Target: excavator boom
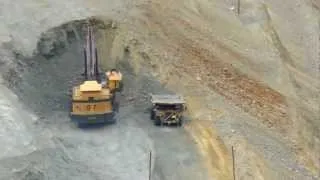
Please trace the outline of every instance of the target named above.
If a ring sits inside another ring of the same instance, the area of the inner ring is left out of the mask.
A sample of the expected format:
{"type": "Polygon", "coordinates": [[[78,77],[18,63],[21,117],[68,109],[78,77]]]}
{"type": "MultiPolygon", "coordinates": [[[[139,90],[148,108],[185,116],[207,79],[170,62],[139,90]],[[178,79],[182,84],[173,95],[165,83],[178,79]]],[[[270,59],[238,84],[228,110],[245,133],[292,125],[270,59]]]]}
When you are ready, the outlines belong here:
{"type": "Polygon", "coordinates": [[[86,43],[85,42],[84,53],[84,72],[85,80],[95,80],[100,81],[100,79],[99,75],[100,75],[99,71],[98,62],[97,49],[95,45],[96,44],[92,26],[89,24],[87,28],[86,43]]]}

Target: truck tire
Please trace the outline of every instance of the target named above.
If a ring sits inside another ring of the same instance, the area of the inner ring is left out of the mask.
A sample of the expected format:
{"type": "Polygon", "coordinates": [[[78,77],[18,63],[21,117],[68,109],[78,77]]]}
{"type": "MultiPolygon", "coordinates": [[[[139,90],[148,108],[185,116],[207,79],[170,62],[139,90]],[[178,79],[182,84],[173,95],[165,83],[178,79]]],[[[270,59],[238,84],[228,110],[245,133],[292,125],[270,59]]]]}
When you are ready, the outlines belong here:
{"type": "Polygon", "coordinates": [[[159,117],[155,117],[155,119],[154,123],[156,126],[160,126],[161,125],[161,121],[159,117]]]}
{"type": "Polygon", "coordinates": [[[153,120],[155,119],[155,113],[152,108],[150,114],[150,119],[153,120]]]}
{"type": "Polygon", "coordinates": [[[183,117],[180,117],[178,123],[177,121],[177,126],[181,127],[183,123],[183,117]]]}

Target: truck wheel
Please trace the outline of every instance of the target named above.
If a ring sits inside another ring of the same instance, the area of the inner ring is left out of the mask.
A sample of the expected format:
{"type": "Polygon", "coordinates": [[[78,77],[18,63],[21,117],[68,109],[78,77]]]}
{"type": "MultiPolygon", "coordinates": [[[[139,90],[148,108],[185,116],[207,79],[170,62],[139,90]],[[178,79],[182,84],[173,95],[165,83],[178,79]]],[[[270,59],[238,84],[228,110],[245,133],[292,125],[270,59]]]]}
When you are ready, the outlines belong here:
{"type": "Polygon", "coordinates": [[[183,122],[183,117],[180,117],[178,123],[177,124],[180,128],[182,126],[183,122]]]}
{"type": "Polygon", "coordinates": [[[156,126],[160,126],[161,125],[161,121],[159,117],[156,117],[154,123],[156,126]]]}
{"type": "Polygon", "coordinates": [[[152,110],[151,109],[150,118],[152,120],[156,119],[155,118],[155,112],[152,110]]]}

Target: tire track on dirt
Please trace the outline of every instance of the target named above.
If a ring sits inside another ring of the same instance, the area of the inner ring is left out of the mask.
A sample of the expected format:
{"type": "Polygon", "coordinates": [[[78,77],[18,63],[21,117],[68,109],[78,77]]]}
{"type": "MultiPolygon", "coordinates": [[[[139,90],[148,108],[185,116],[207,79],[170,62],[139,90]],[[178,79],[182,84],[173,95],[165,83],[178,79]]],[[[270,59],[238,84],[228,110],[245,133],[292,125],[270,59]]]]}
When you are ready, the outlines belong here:
{"type": "Polygon", "coordinates": [[[232,179],[231,162],[230,155],[227,149],[211,126],[210,121],[193,120],[188,124],[184,126],[196,143],[201,153],[210,173],[212,177],[216,177],[219,180],[228,180],[232,179]]]}

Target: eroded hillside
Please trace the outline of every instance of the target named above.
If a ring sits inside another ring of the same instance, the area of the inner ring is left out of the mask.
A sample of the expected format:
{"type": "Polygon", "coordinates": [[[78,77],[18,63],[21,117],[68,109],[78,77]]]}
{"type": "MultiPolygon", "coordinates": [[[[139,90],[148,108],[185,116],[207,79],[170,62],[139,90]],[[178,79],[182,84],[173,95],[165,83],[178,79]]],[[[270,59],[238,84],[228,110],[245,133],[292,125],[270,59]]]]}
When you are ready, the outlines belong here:
{"type": "MultiPolygon", "coordinates": [[[[112,54],[113,59],[121,59],[122,50],[127,46],[131,53],[132,61],[138,73],[141,68],[149,67],[156,77],[169,87],[189,97],[190,110],[196,119],[214,122],[214,127],[220,134],[228,145],[235,143],[240,145],[239,151],[247,151],[244,146],[255,152],[253,157],[243,155],[240,162],[238,171],[242,171],[241,164],[246,164],[248,158],[253,161],[246,173],[253,173],[252,177],[277,178],[299,177],[299,175],[289,173],[296,170],[302,174],[306,173],[295,162],[296,158],[317,176],[319,172],[319,116],[319,35],[319,12],[311,2],[275,1],[242,1],[241,12],[239,16],[232,10],[235,3],[225,3],[221,1],[210,2],[206,1],[164,1],[158,2],[151,1],[137,5],[140,17],[131,18],[123,25],[124,33],[119,32],[119,37],[115,39],[112,54]],[[260,163],[269,168],[263,170],[251,171],[260,163]],[[254,162],[255,156],[261,156],[267,160],[254,162]],[[245,126],[244,130],[237,129],[237,125],[245,126]],[[225,117],[219,115],[221,111],[226,113],[225,117]],[[278,150],[270,150],[279,145],[278,150]],[[238,133],[228,133],[232,131],[241,131],[238,133]],[[239,143],[245,138],[246,143],[239,143]],[[118,44],[124,44],[119,48],[118,44]],[[279,169],[273,167],[283,167],[279,169]]],[[[223,146],[218,151],[226,152],[223,146]]],[[[224,153],[215,152],[223,157],[224,153]]],[[[135,10],[131,14],[138,14],[135,10]]]]}
{"type": "MultiPolygon", "coordinates": [[[[126,81],[129,85],[125,95],[129,105],[132,101],[136,104],[124,107],[123,122],[113,131],[98,131],[90,135],[85,135],[74,129],[70,131],[69,126],[65,126],[67,119],[62,112],[52,112],[53,116],[45,120],[38,120],[53,138],[53,145],[57,140],[65,153],[52,156],[51,152],[43,155],[56,166],[52,157],[67,156],[66,167],[71,165],[71,171],[86,167],[85,159],[81,164],[72,164],[72,152],[83,154],[90,152],[88,143],[95,144],[98,156],[93,155],[92,164],[100,168],[98,157],[102,157],[104,145],[99,145],[100,140],[92,141],[91,136],[96,138],[108,134],[111,140],[113,135],[122,135],[122,127],[130,129],[125,135],[136,137],[137,145],[144,141],[138,135],[149,136],[148,143],[159,152],[159,157],[175,157],[157,160],[155,170],[159,179],[190,178],[205,178],[205,173],[199,171],[198,156],[191,153],[193,149],[182,131],[172,132],[150,128],[146,123],[142,111],[129,118],[128,114],[135,112],[138,105],[144,107],[145,95],[161,89],[145,78],[157,79],[168,89],[182,94],[187,98],[190,121],[185,124],[184,128],[198,148],[203,163],[212,179],[232,179],[231,145],[235,148],[237,179],[317,179],[320,175],[320,146],[319,47],[319,1],[297,0],[241,0],[240,15],[236,13],[236,0],[170,0],[107,1],[101,0],[87,1],[77,0],[65,2],[54,1],[30,1],[22,11],[8,2],[4,3],[3,19],[5,23],[2,41],[6,49],[11,49],[17,57],[31,55],[41,34],[49,29],[68,22],[72,31],[77,34],[78,30],[70,21],[96,16],[105,22],[105,26],[99,35],[99,56],[105,67],[117,66],[128,72],[126,81]],[[177,166],[184,162],[186,169],[175,172],[166,163],[177,166]],[[84,138],[83,151],[69,145],[80,140],[84,138]],[[129,75],[129,70],[122,65],[127,63],[132,66],[135,75],[129,75]],[[19,17],[8,15],[14,10],[21,13],[19,17]],[[161,141],[169,140],[165,147],[161,141]],[[180,156],[174,156],[173,152],[180,152],[180,156]],[[21,25],[28,27],[22,30],[21,25]],[[182,147],[191,151],[183,151],[182,147]],[[36,17],[31,22],[30,17],[36,17]],[[175,140],[182,143],[175,144],[175,140]]],[[[127,174],[117,175],[124,166],[120,163],[112,169],[116,174],[109,174],[103,171],[94,170],[85,176],[98,178],[119,176],[125,179],[134,174],[138,178],[144,177],[143,171],[128,162],[127,166],[132,168],[131,175],[127,174]]],[[[48,63],[43,65],[39,62],[39,73],[44,73],[49,80],[52,76],[47,73],[59,72],[59,80],[52,81],[53,85],[66,85],[62,78],[67,78],[56,68],[51,69],[48,63]]],[[[33,94],[31,86],[44,88],[38,83],[46,80],[31,78],[36,76],[31,73],[30,78],[22,89],[31,88],[21,92],[33,94]]],[[[11,74],[19,74],[15,65],[13,72],[7,68],[2,69],[5,80],[11,83],[16,80],[11,74]]],[[[54,42],[56,38],[64,43],[63,36],[56,36],[59,28],[52,33],[46,33],[48,40],[54,42]]],[[[108,166],[115,160],[108,156],[103,163],[108,166]]],[[[64,172],[58,168],[46,171],[53,176],[55,172],[64,172]]],[[[29,128],[34,127],[28,119],[24,119],[29,128]]],[[[46,102],[45,97],[36,97],[37,101],[46,102]]],[[[65,58],[81,56],[70,53],[65,58]]],[[[136,152],[143,153],[145,149],[135,148],[136,152]]],[[[47,51],[53,48],[48,41],[47,51]]],[[[68,79],[74,76],[68,71],[68,79]]],[[[27,156],[28,162],[34,155],[27,156]]],[[[48,95],[52,96],[61,89],[48,95]]],[[[143,162],[145,157],[138,160],[143,162]]],[[[16,0],[17,5],[22,2],[16,0]]],[[[113,145],[120,150],[120,146],[113,145]]],[[[69,177],[67,173],[62,177],[69,177]]],[[[70,60],[69,64],[76,63],[70,60]]],[[[133,156],[132,163],[136,160],[133,156]]]]}

